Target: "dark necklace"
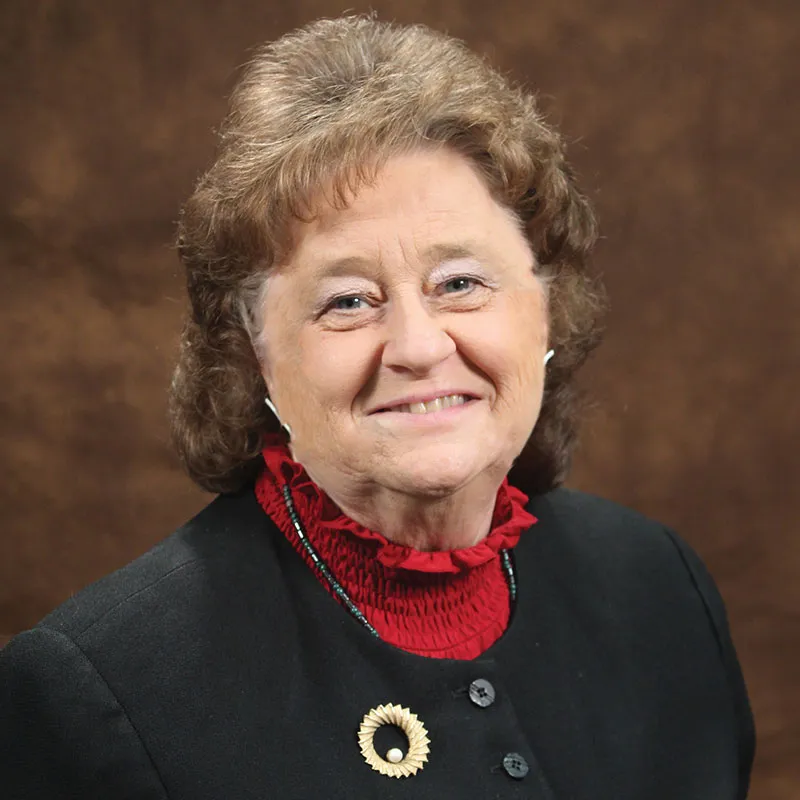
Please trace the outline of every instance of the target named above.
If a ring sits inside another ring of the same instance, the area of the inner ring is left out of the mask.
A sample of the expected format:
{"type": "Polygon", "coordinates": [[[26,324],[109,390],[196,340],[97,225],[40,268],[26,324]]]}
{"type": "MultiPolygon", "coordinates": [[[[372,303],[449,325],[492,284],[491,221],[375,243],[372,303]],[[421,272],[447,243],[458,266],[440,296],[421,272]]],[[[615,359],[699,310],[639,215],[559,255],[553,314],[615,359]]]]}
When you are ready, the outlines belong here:
{"type": "MultiPolygon", "coordinates": [[[[291,491],[288,485],[283,485],[282,492],[285,504],[296,532],[304,549],[314,564],[336,595],[354,618],[358,621],[376,638],[380,639],[380,635],[353,602],[309,540],[301,523],[292,499],[291,491]]],[[[504,549],[499,552],[506,576],[512,607],[516,600],[517,592],[517,583],[512,561],[508,550],[504,549]]]]}

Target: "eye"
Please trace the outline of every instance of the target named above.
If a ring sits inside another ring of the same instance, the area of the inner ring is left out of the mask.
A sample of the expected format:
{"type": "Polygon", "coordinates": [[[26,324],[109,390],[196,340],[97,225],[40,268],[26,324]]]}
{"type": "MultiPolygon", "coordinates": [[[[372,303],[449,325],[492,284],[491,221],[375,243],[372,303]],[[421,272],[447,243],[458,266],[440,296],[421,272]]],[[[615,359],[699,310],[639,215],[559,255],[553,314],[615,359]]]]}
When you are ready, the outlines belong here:
{"type": "Polygon", "coordinates": [[[461,293],[473,288],[476,283],[475,279],[468,276],[457,276],[445,282],[442,286],[445,293],[461,293]]]}
{"type": "Polygon", "coordinates": [[[329,310],[346,311],[354,311],[362,309],[369,306],[366,300],[362,295],[345,295],[332,300],[329,306],[329,310]]]}

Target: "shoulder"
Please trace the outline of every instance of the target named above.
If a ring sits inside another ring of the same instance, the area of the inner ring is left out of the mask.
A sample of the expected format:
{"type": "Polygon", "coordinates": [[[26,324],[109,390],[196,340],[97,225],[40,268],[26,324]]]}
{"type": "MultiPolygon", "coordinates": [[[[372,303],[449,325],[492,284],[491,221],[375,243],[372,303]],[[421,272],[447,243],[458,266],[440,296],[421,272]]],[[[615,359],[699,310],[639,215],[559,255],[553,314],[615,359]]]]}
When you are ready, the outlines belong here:
{"type": "MultiPolygon", "coordinates": [[[[609,648],[618,636],[627,643],[624,649],[634,648],[643,654],[653,642],[652,652],[660,652],[668,642],[667,651],[651,666],[654,675],[666,665],[687,680],[701,672],[720,676],[727,687],[737,726],[741,786],[746,790],[755,744],[755,732],[745,684],[730,633],[725,606],[712,576],[689,544],[668,527],[637,512],[613,502],[573,490],[559,489],[531,498],[528,509],[539,521],[523,536],[516,550],[519,559],[541,589],[534,601],[563,602],[573,624],[576,616],[605,632],[602,639],[609,648]]],[[[571,621],[560,618],[566,629],[571,621]]]]}
{"type": "Polygon", "coordinates": [[[609,500],[575,490],[560,488],[532,498],[527,509],[539,520],[532,530],[539,545],[554,548],[554,552],[576,559],[590,559],[598,563],[607,562],[620,568],[640,567],[643,560],[671,562],[677,555],[674,535],[662,524],[636,511],[609,500]]]}
{"type": "MultiPolygon", "coordinates": [[[[193,586],[202,583],[212,573],[236,573],[240,562],[252,562],[254,558],[269,561],[268,552],[274,540],[269,534],[270,524],[251,491],[234,495],[218,496],[194,517],[145,554],[78,592],[41,621],[38,626],[75,638],[113,618],[135,619],[145,608],[160,603],[176,612],[185,608],[193,586]],[[174,598],[176,605],[169,605],[174,598]]],[[[218,588],[226,584],[223,579],[214,583],[218,588]]]]}
{"type": "Polygon", "coordinates": [[[588,493],[566,488],[559,488],[531,498],[528,508],[538,519],[546,524],[554,523],[565,526],[571,530],[580,531],[583,536],[604,537],[621,531],[628,532],[652,532],[662,527],[659,523],[632,509],[611,501],[588,493]]]}
{"type": "MultiPolygon", "coordinates": [[[[6,755],[2,781],[14,797],[163,797],[167,795],[139,723],[157,718],[157,709],[208,665],[206,641],[214,632],[231,630],[243,616],[238,603],[253,588],[247,584],[249,564],[264,578],[274,566],[274,541],[269,522],[251,494],[220,497],[152,550],[72,597],[32,629],[15,637],[0,653],[0,716],[9,723],[0,727],[0,750],[6,755]]],[[[225,654],[225,646],[212,649],[225,654]]]]}
{"type": "Polygon", "coordinates": [[[581,586],[591,586],[593,591],[624,606],[638,605],[643,608],[665,605],[694,609],[707,619],[721,649],[726,648],[727,624],[724,606],[714,581],[702,561],[687,542],[665,525],[620,504],[575,490],[558,489],[531,499],[529,509],[538,520],[526,545],[531,559],[540,559],[547,569],[569,575],[581,586]]]}
{"type": "Polygon", "coordinates": [[[539,521],[520,542],[522,555],[531,570],[536,570],[545,582],[553,578],[563,586],[567,585],[596,610],[600,604],[619,620],[640,618],[655,630],[696,628],[704,630],[713,638],[714,646],[727,673],[748,746],[752,748],[752,722],[742,676],[730,634],[725,605],[714,580],[701,559],[689,544],[668,527],[636,511],[613,502],[578,491],[561,488],[532,498],[527,508],[539,521]]]}
{"type": "MultiPolygon", "coordinates": [[[[663,637],[671,631],[677,643],[675,653],[685,652],[689,641],[710,641],[717,654],[732,703],[737,726],[742,792],[746,792],[755,746],[755,730],[744,680],[731,636],[724,602],[710,573],[692,547],[670,528],[631,509],[589,494],[568,489],[558,489],[532,498],[527,508],[539,521],[520,542],[527,565],[547,583],[553,573],[559,585],[572,587],[581,600],[591,606],[592,620],[609,612],[615,625],[629,624],[634,620],[644,621],[638,630],[643,639],[651,635],[663,637]]],[[[701,668],[695,657],[686,662],[694,672],[701,668]]]]}

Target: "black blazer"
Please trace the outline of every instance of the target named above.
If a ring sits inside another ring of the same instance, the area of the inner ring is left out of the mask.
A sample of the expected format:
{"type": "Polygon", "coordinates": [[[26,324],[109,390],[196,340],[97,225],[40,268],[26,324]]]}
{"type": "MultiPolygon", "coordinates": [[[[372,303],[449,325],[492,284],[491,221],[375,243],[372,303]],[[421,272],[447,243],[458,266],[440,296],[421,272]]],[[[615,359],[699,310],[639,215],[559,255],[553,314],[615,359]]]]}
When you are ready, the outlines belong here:
{"type": "Polygon", "coordinates": [[[554,800],[732,800],[745,797],[754,748],[752,717],[718,593],[696,556],[671,532],[631,511],[577,492],[558,490],[533,499],[529,508],[541,521],[523,535],[514,553],[520,595],[506,635],[475,661],[436,660],[405,653],[375,639],[333,599],[260,508],[251,491],[217,499],[188,524],[144,556],[72,598],[31,631],[18,635],[0,655],[0,795],[16,799],[251,800],[269,798],[532,798],[554,800]],[[361,756],[355,735],[365,712],[382,703],[398,703],[419,715],[431,739],[428,764],[413,777],[394,779],[371,770],[361,756]],[[469,684],[480,678],[490,682],[495,702],[480,706],[470,697],[469,684]]]}

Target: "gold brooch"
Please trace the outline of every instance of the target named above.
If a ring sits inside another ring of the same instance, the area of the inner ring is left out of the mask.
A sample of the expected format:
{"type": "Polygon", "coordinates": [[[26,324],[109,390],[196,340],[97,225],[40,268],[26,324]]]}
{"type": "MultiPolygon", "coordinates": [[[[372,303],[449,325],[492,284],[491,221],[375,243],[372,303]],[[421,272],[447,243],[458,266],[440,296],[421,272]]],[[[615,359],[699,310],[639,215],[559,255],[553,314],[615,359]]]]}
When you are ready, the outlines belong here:
{"type": "Polygon", "coordinates": [[[399,705],[386,704],[370,710],[364,717],[361,723],[358,734],[359,745],[363,756],[372,769],[390,777],[399,778],[414,775],[421,769],[428,758],[430,740],[427,735],[427,730],[417,716],[399,705]],[[374,732],[384,725],[394,725],[404,732],[408,741],[408,751],[404,756],[400,748],[392,748],[385,759],[378,755],[374,746],[374,732]]]}

